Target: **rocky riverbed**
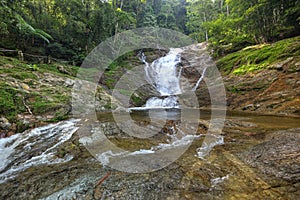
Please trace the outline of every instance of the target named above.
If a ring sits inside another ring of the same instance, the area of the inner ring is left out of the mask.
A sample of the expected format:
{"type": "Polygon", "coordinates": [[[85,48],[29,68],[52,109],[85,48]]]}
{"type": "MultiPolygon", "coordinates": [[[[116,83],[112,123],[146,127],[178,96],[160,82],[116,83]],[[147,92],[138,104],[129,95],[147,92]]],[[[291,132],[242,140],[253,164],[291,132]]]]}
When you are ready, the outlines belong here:
{"type": "MultiPolygon", "coordinates": [[[[197,150],[202,144],[204,137],[195,138],[189,149],[177,160],[163,169],[149,173],[135,174],[117,171],[108,166],[104,166],[91,155],[79,140],[78,134],[71,134],[70,138],[59,144],[54,139],[50,145],[49,140],[42,144],[49,143],[48,148],[43,148],[41,143],[29,144],[38,139],[30,132],[31,138],[27,144],[20,143],[14,147],[16,152],[25,145],[30,146],[32,150],[28,149],[26,157],[36,158],[40,155],[49,155],[44,159],[55,159],[50,162],[34,162],[26,168],[15,172],[5,181],[2,176],[10,169],[24,166],[26,159],[19,159],[11,154],[17,161],[12,162],[10,166],[1,171],[1,182],[0,187],[2,199],[242,199],[296,199],[300,193],[298,176],[300,167],[299,158],[299,147],[295,144],[299,143],[299,129],[285,129],[298,126],[299,118],[283,118],[283,123],[273,124],[277,117],[263,116],[269,120],[263,122],[259,120],[261,116],[254,115],[247,118],[239,115],[234,115],[227,118],[224,129],[221,135],[224,137],[224,143],[214,147],[207,157],[202,159],[197,156],[197,150]]],[[[135,150],[137,146],[146,147],[153,144],[146,140],[138,140],[127,136],[116,129],[108,128],[107,137],[120,147],[135,150]]],[[[73,121],[66,124],[62,123],[45,129],[58,130],[52,137],[59,137],[64,129],[73,129],[80,126],[80,122],[73,121]]],[[[203,114],[198,131],[200,135],[205,134],[209,115],[203,114]]],[[[99,115],[99,120],[106,124],[112,119],[106,115],[99,115]]],[[[159,133],[155,138],[156,142],[167,141],[159,133]]],[[[143,122],[148,121],[143,117],[139,115],[134,119],[143,122]]],[[[13,140],[6,144],[6,148],[14,144],[13,140]]]]}

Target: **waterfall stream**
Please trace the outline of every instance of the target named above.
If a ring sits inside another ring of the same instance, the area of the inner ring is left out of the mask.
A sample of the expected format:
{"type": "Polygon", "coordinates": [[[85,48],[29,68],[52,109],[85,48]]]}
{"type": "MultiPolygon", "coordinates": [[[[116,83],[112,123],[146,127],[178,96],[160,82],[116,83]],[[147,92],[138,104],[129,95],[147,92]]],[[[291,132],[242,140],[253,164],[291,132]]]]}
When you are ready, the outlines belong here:
{"type": "Polygon", "coordinates": [[[182,93],[180,86],[180,80],[182,68],[177,66],[181,61],[180,53],[182,49],[178,49],[172,48],[167,55],[156,60],[150,64],[146,60],[146,56],[143,54],[141,54],[140,59],[145,65],[144,69],[146,77],[148,83],[155,87],[156,90],[160,93],[161,97],[153,97],[149,99],[146,103],[145,108],[179,108],[178,98],[175,96],[182,93]]]}
{"type": "Polygon", "coordinates": [[[178,49],[171,49],[169,53],[167,55],[156,60],[150,65],[146,62],[145,58],[144,57],[144,62],[146,63],[145,68],[146,76],[149,83],[152,84],[161,95],[162,96],[168,96],[180,94],[182,93],[180,86],[180,70],[178,69],[178,65],[181,61],[181,60],[178,49]]]}
{"type": "MultiPolygon", "coordinates": [[[[181,56],[180,54],[183,50],[179,48],[171,48],[168,54],[165,56],[157,59],[150,64],[146,61],[146,57],[144,53],[140,53],[140,59],[145,65],[144,69],[146,77],[148,83],[155,87],[156,90],[160,93],[161,97],[153,97],[147,100],[146,105],[142,108],[132,108],[138,110],[144,109],[159,108],[180,108],[177,95],[182,94],[182,89],[180,84],[183,67],[179,66],[181,60],[181,56]]],[[[202,73],[196,84],[192,89],[192,91],[196,91],[200,84],[203,80],[208,66],[204,66],[202,73]]]]}
{"type": "Polygon", "coordinates": [[[55,124],[51,124],[46,126],[34,129],[28,132],[20,133],[7,138],[0,139],[0,183],[2,183],[28,168],[36,166],[45,164],[49,165],[67,162],[73,159],[72,155],[66,155],[62,157],[59,157],[56,155],[58,147],[70,139],[77,130],[76,123],[79,120],[70,120],[55,124]]]}

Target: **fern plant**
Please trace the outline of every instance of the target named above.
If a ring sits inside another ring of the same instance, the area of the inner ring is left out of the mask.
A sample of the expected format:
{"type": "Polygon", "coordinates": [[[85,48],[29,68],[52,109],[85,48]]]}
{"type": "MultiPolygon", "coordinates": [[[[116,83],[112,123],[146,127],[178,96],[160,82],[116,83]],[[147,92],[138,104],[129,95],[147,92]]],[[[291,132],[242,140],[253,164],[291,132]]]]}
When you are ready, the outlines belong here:
{"type": "Polygon", "coordinates": [[[16,15],[17,22],[16,26],[18,30],[21,34],[32,36],[35,36],[42,39],[43,40],[48,43],[50,43],[49,39],[53,39],[51,35],[50,35],[44,31],[40,29],[36,29],[26,22],[20,15],[16,15]]]}

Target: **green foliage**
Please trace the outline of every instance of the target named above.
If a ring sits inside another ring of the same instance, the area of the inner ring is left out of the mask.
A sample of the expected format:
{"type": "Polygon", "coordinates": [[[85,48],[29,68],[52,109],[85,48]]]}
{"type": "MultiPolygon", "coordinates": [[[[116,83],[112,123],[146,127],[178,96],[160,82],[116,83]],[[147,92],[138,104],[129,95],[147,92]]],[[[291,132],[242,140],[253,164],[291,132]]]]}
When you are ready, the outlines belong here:
{"type": "Polygon", "coordinates": [[[20,35],[36,36],[42,39],[48,43],[50,43],[49,39],[53,39],[49,34],[44,31],[40,29],[36,29],[34,28],[23,19],[20,15],[16,15],[17,22],[16,26],[18,30],[20,35]]]}
{"type": "Polygon", "coordinates": [[[77,0],[56,0],[38,1],[34,0],[18,1],[5,1],[0,1],[0,15],[1,19],[0,26],[0,31],[1,39],[0,46],[5,48],[22,50],[26,53],[50,55],[55,58],[72,61],[80,65],[86,55],[96,46],[107,38],[126,30],[138,27],[151,26],[158,26],[186,32],[185,27],[186,19],[185,0],[132,0],[128,1],[120,0],[107,1],[91,0],[87,1],[77,0]]]}
{"type": "Polygon", "coordinates": [[[210,40],[210,46],[214,51],[214,56],[218,57],[228,53],[236,51],[250,45],[277,41],[281,39],[299,35],[300,30],[299,19],[300,9],[299,2],[291,0],[286,1],[280,0],[251,0],[247,1],[233,0],[217,0],[213,1],[209,0],[190,0],[188,8],[188,19],[187,26],[190,32],[190,36],[200,41],[210,40]]]}
{"type": "Polygon", "coordinates": [[[132,95],[130,99],[131,102],[132,100],[132,104],[136,106],[141,106],[145,103],[142,98],[138,97],[139,96],[132,95]]]}
{"type": "Polygon", "coordinates": [[[134,0],[127,1],[123,0],[102,1],[96,0],[83,1],[79,0],[56,0],[38,1],[34,0],[18,1],[11,1],[1,0],[0,5],[0,14],[1,20],[0,25],[1,47],[21,50],[27,53],[50,55],[55,58],[73,61],[79,66],[86,55],[96,46],[107,38],[126,30],[138,27],[150,26],[168,28],[186,33],[200,42],[209,41],[216,57],[239,50],[250,45],[277,41],[281,39],[298,35],[300,31],[300,4],[298,0],[251,0],[247,1],[233,0],[134,0]]]}
{"type": "Polygon", "coordinates": [[[38,68],[37,64],[34,64],[30,66],[30,69],[32,69],[32,71],[38,71],[39,70],[39,66],[38,68]]]}

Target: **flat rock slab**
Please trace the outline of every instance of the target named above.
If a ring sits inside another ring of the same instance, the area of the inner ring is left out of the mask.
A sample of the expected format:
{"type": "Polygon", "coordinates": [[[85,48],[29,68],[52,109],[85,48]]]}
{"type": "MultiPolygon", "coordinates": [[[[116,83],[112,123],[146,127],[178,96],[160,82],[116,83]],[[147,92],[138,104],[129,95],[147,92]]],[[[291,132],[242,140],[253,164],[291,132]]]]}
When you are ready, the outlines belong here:
{"type": "Polygon", "coordinates": [[[282,178],[288,181],[295,183],[300,181],[300,128],[279,131],[271,134],[267,137],[267,141],[252,147],[247,151],[242,154],[241,158],[248,164],[259,169],[264,173],[276,176],[277,177],[282,178]]]}

